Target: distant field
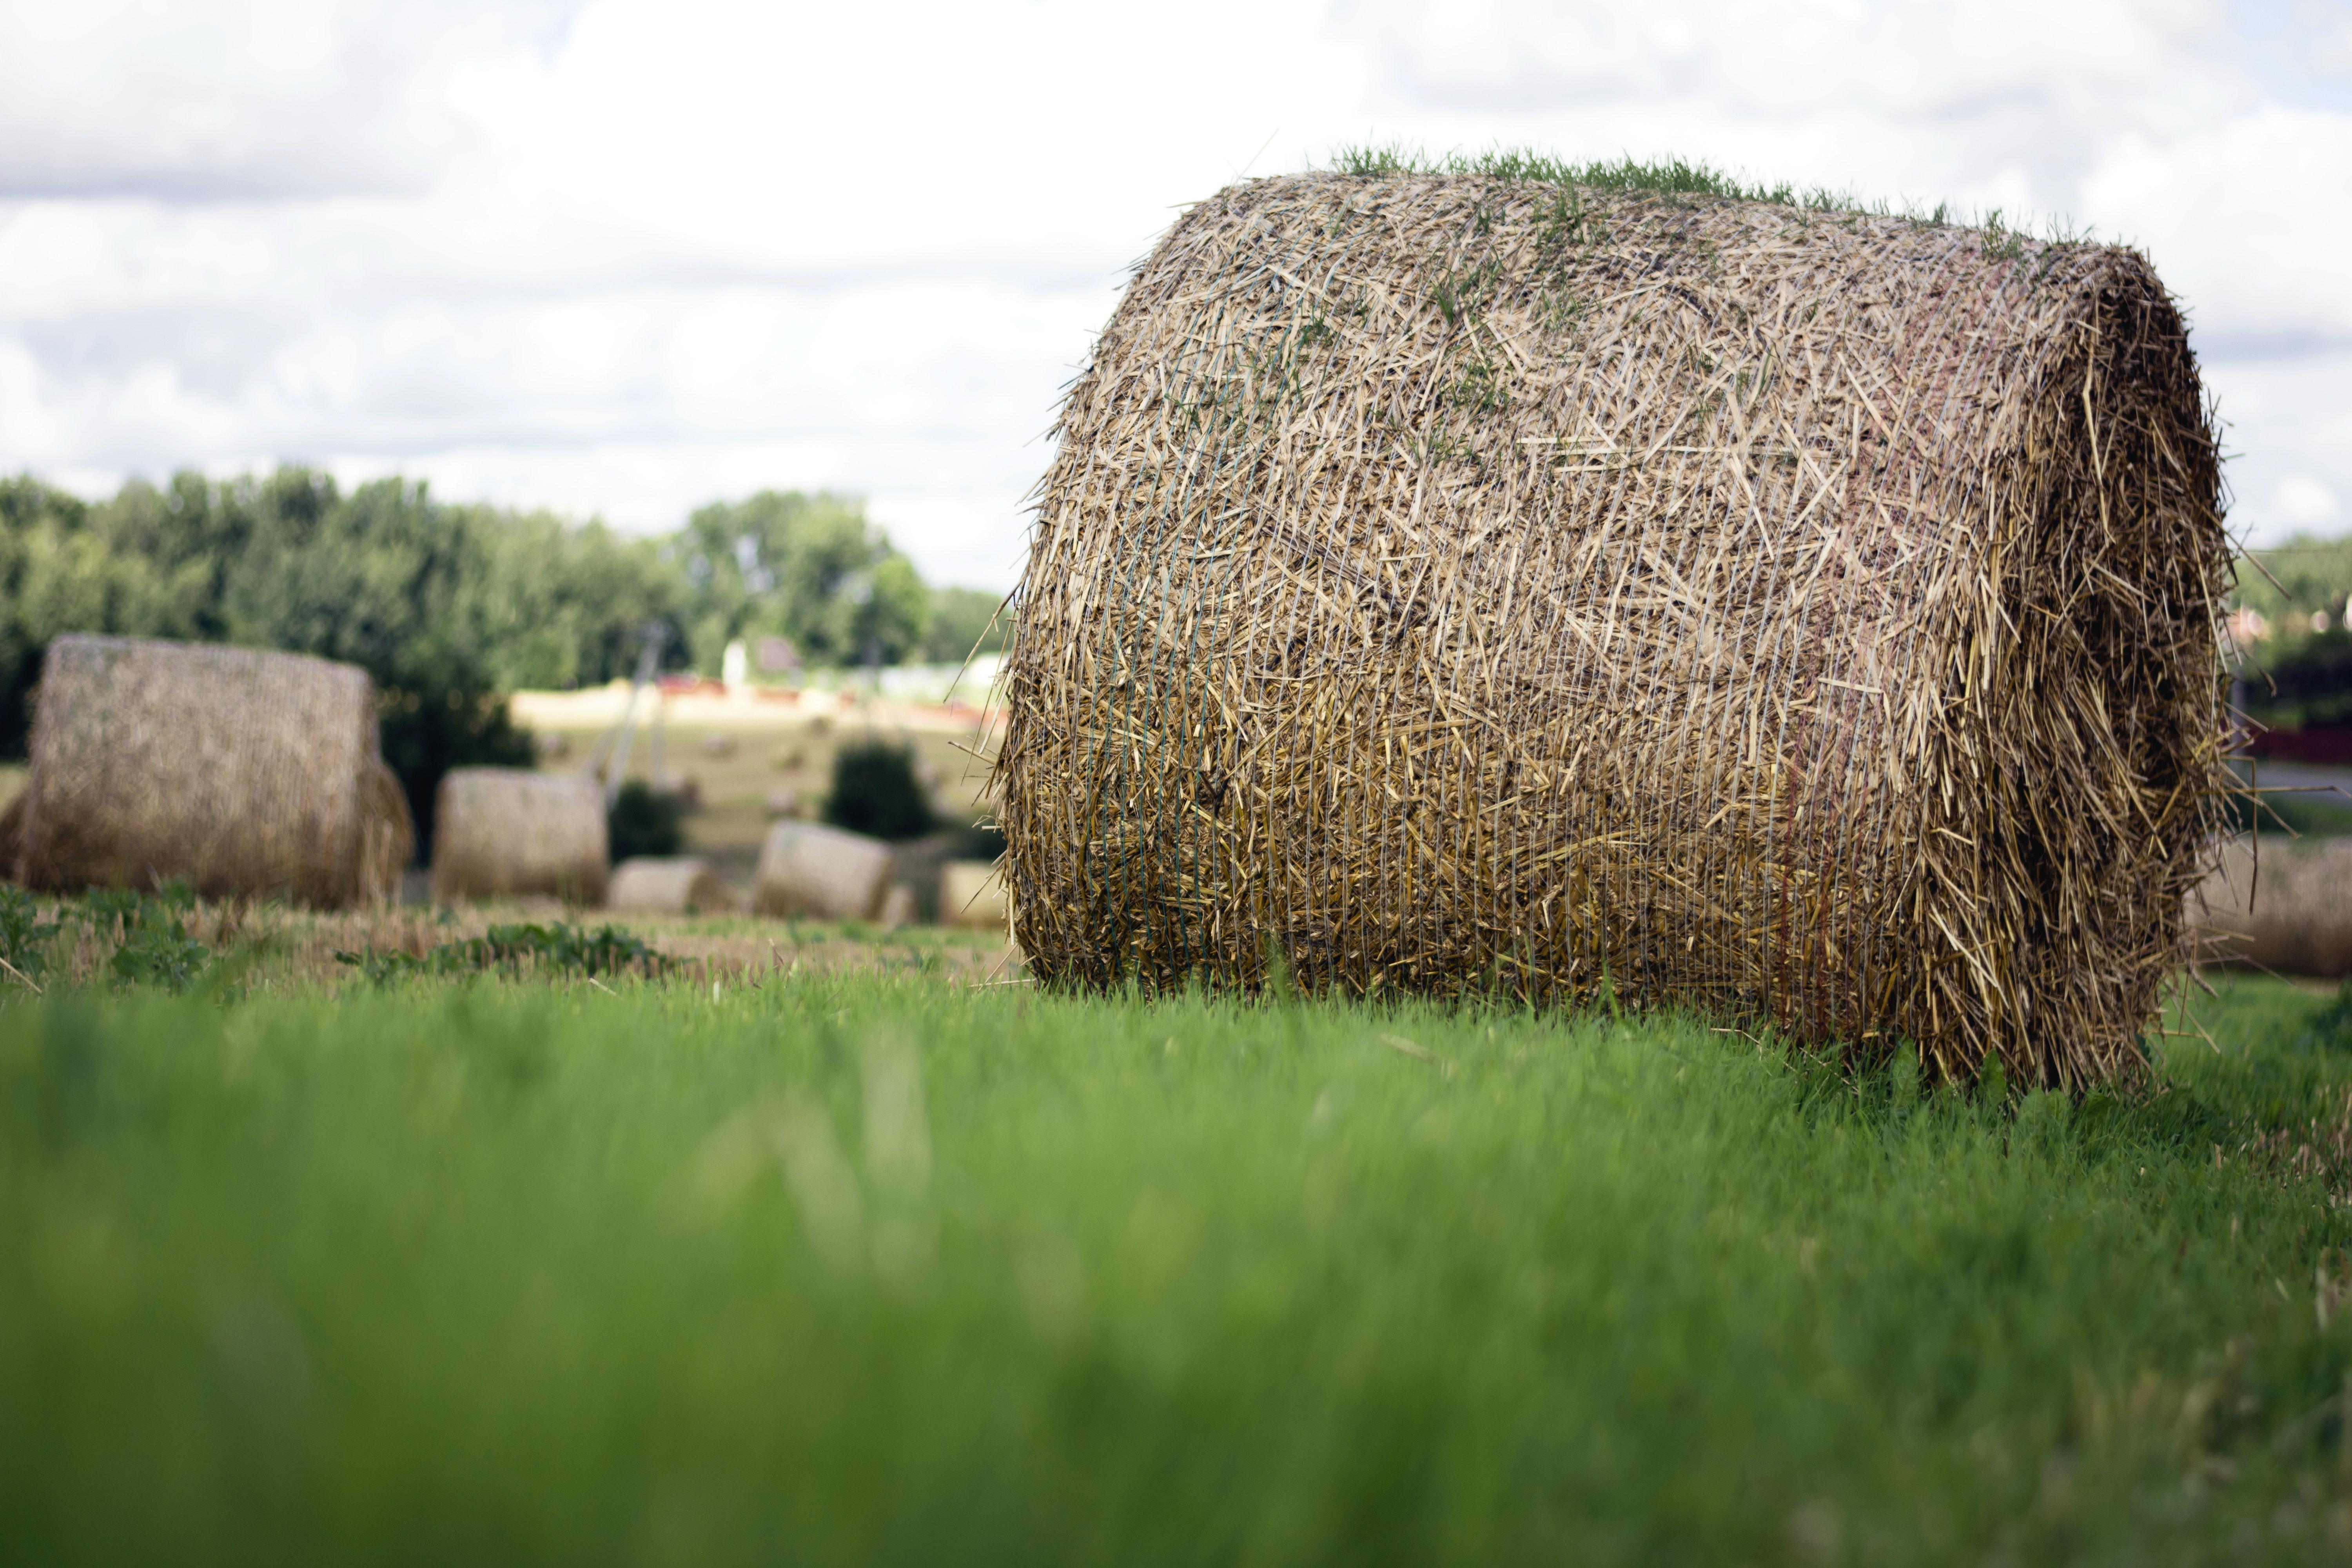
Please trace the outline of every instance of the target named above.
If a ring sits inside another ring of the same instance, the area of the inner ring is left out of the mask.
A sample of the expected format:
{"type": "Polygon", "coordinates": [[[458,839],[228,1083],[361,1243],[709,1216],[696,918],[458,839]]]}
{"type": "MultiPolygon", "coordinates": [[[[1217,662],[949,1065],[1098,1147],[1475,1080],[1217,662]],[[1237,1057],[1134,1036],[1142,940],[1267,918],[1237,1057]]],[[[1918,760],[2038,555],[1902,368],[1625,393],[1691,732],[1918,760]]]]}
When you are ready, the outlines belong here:
{"type": "MultiPolygon", "coordinates": [[[[908,744],[932,771],[939,805],[964,826],[985,814],[986,762],[973,754],[982,749],[977,715],[963,722],[888,703],[870,709],[844,709],[829,694],[802,709],[776,703],[726,704],[706,700],[672,700],[673,715],[661,725],[660,769],[674,779],[691,781],[701,804],[686,817],[687,849],[711,858],[738,891],[748,891],[759,849],[772,820],[767,800],[780,789],[797,795],[801,816],[816,816],[829,788],[834,754],[843,742],[877,735],[908,744]]],[[[524,693],[523,719],[537,732],[561,742],[562,750],[540,764],[550,771],[582,767],[612,722],[611,715],[578,700],[577,694],[524,693]]],[[[653,729],[641,721],[632,752],[627,776],[651,780],[656,767],[653,729]]],[[[0,806],[21,788],[26,774],[23,763],[0,763],[0,806]]]]}
{"type": "Polygon", "coordinates": [[[2160,1093],[1979,1107],[1889,1071],[1855,1084],[1694,1023],[1433,1007],[1082,998],[951,984],[913,963],[890,973],[777,970],[730,983],[408,983],[342,994],[21,995],[0,1017],[0,1559],[74,1563],[2154,1563],[2320,1559],[2352,1544],[2352,1254],[2346,1253],[2352,1060],[2318,994],[2232,980],[2160,1054],[2160,1093]]]}
{"type": "MultiPolygon", "coordinates": [[[[982,748],[978,715],[964,721],[889,704],[845,710],[828,692],[801,707],[769,702],[732,703],[708,699],[673,699],[662,727],[660,770],[677,779],[690,780],[701,804],[685,821],[688,851],[712,858],[730,879],[745,889],[772,818],[766,802],[779,789],[798,796],[801,816],[816,816],[829,789],[834,755],[844,742],[876,735],[909,745],[933,773],[939,803],[966,824],[985,814],[986,763],[973,754],[982,748]]],[[[517,710],[537,733],[562,739],[563,752],[542,762],[544,769],[582,767],[613,721],[611,700],[597,694],[523,694],[517,710]]],[[[631,754],[628,776],[651,780],[656,768],[652,729],[641,721],[631,754]]]]}

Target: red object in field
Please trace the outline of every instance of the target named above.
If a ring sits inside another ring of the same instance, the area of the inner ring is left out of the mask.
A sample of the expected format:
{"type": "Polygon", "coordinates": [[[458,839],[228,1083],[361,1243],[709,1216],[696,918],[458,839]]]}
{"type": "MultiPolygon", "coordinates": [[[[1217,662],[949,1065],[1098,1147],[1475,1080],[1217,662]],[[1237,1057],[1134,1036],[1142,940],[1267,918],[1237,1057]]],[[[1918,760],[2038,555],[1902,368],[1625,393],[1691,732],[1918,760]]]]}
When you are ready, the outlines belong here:
{"type": "Polygon", "coordinates": [[[800,701],[801,694],[797,689],[787,688],[756,687],[752,689],[757,699],[763,701],[796,704],[800,701]]]}
{"type": "Polygon", "coordinates": [[[692,675],[669,675],[658,678],[657,685],[664,696],[701,695],[725,696],[727,689],[723,682],[717,679],[692,675]]]}
{"type": "Polygon", "coordinates": [[[2299,730],[2262,731],[2252,737],[2247,753],[2258,760],[2289,761],[2321,765],[2352,765],[2352,728],[2322,727],[2299,730]]]}

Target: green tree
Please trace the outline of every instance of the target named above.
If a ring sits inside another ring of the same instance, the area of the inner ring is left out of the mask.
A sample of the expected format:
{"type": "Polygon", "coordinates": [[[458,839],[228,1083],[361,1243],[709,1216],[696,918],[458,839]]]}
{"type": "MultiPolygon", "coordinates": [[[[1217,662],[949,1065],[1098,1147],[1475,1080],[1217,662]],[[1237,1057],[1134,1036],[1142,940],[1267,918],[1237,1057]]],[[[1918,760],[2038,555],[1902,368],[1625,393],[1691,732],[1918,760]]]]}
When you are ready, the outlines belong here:
{"type": "Polygon", "coordinates": [[[634,673],[646,625],[657,622],[670,627],[669,654],[677,663],[686,660],[683,630],[688,595],[683,575],[658,540],[621,537],[597,521],[575,526],[547,513],[511,514],[477,509],[477,531],[488,552],[484,570],[466,584],[467,616],[476,623],[492,675],[501,688],[558,689],[598,684],[634,673]]]}
{"type": "Polygon", "coordinates": [[[999,615],[1003,596],[985,591],[961,587],[943,587],[932,593],[929,623],[923,645],[923,658],[931,663],[960,663],[971,655],[1003,652],[1010,622],[1010,614],[999,615]]]}
{"type": "MultiPolygon", "coordinates": [[[[510,724],[500,679],[512,661],[514,623],[491,612],[531,579],[520,551],[499,552],[508,531],[500,513],[441,506],[422,485],[387,479],[343,496],[331,477],[296,466],[220,482],[184,473],[162,489],[133,480],[108,502],[90,507],[27,479],[0,485],[0,743],[21,755],[28,727],[26,700],[48,640],[65,632],[100,632],[229,642],[318,655],[358,664],[374,678],[383,704],[385,757],[403,779],[424,840],[430,840],[432,796],[446,767],[467,762],[528,763],[530,740],[510,724]]],[[[635,595],[613,595],[625,615],[646,600],[678,599],[674,575],[648,548],[631,557],[649,584],[635,595]]],[[[620,640],[614,628],[584,626],[576,619],[568,628],[590,646],[620,640]]],[[[566,560],[562,540],[540,538],[540,564],[566,560]]],[[[596,591],[593,573],[576,598],[596,591]]]]}
{"type": "Polygon", "coordinates": [[[853,665],[871,657],[887,664],[900,661],[919,644],[928,616],[928,596],[912,567],[867,521],[861,500],[827,494],[763,491],[741,501],[715,503],[695,511],[673,546],[689,594],[687,635],[693,665],[707,673],[718,672],[726,644],[733,638],[771,634],[789,637],[810,664],[853,665]]]}
{"type": "Polygon", "coordinates": [[[138,553],[114,549],[102,513],[64,492],[26,477],[0,482],[0,753],[21,755],[29,734],[31,693],[37,683],[43,653],[51,637],[68,631],[187,637],[196,626],[187,574],[138,553]]]}

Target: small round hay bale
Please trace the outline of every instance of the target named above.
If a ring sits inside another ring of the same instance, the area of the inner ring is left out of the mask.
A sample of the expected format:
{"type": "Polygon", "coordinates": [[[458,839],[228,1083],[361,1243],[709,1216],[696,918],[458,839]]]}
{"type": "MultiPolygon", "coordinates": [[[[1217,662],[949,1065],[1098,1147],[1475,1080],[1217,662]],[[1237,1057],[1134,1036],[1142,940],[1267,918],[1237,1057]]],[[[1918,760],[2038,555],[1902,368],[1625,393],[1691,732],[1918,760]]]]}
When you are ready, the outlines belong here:
{"type": "Polygon", "coordinates": [[[414,831],[400,784],[382,762],[374,689],[356,667],[297,655],[143,639],[75,635],[55,638],[47,652],[31,739],[28,781],[16,802],[11,879],[30,887],[68,892],[93,886],[149,888],[178,879],[205,897],[275,896],[329,909],[389,899],[414,848],[414,831]]]}
{"type": "Polygon", "coordinates": [[[2352,839],[2264,837],[2257,845],[2242,840],[2231,843],[2189,904],[2189,924],[2209,940],[2202,955],[2211,963],[2249,965],[2275,973],[2333,978],[2352,975],[2352,839]]]}
{"type": "Polygon", "coordinates": [[[763,799],[763,811],[770,819],[795,817],[802,814],[803,801],[798,791],[787,786],[770,790],[763,799]]]}
{"type": "Polygon", "coordinates": [[[657,913],[721,913],[738,910],[740,902],[716,873],[707,859],[696,857],[639,857],[625,860],[613,869],[606,903],[614,911],[657,913]]]}
{"type": "Polygon", "coordinates": [[[758,864],[753,898],[755,910],[768,915],[870,920],[878,917],[888,889],[893,861],[890,847],[882,842],[814,823],[778,822],[768,833],[758,864]]]}
{"type": "Polygon", "coordinates": [[[1141,264],[1062,407],[1004,669],[1003,821],[1017,937],[1043,981],[1179,987],[1193,973],[1251,987],[1277,953],[1304,984],[1349,992],[1501,990],[1530,999],[1686,1008],[1877,1059],[1916,1041],[1932,1073],[1966,1079],[1997,1056],[2012,1083],[2074,1087],[2137,1070],[2161,982],[2185,956],[2182,905],[2207,868],[2229,795],[2219,616],[2231,579],[2214,433],[2180,313],[2143,257],[2126,249],[1767,203],[1489,177],[1318,174],[1243,182],[1190,210],[1141,264]]]}
{"type": "Polygon", "coordinates": [[[1009,904],[1000,866],[991,861],[950,861],[942,868],[940,910],[941,923],[1003,931],[1009,923],[1009,904]]]}
{"type": "Polygon", "coordinates": [[[436,798],[432,865],[432,897],[439,902],[527,896],[551,896],[583,904],[601,903],[607,890],[608,850],[606,809],[601,787],[586,774],[484,767],[453,768],[442,780],[436,798]]]}
{"type": "Polygon", "coordinates": [[[734,736],[725,731],[714,731],[705,734],[700,742],[700,749],[705,755],[714,758],[722,759],[731,757],[738,749],[738,742],[734,736]]]}

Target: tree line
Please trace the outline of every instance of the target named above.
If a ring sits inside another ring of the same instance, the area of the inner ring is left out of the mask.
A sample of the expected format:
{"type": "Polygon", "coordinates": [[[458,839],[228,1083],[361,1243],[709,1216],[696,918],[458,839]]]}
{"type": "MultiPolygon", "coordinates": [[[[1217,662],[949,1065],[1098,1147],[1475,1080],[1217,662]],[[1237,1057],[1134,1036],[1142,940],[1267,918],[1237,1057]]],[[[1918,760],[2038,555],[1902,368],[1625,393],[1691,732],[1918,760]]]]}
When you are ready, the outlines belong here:
{"type": "Polygon", "coordinates": [[[2299,535],[2279,545],[2248,552],[2239,565],[2231,608],[2243,614],[2232,616],[2236,683],[2233,698],[2252,720],[2268,729],[2352,728],[2352,539],[2326,540],[2299,535]]]}
{"type": "Polygon", "coordinates": [[[635,670],[646,626],[666,627],[664,665],[716,675],[730,640],[782,636],[809,667],[956,659],[1001,646],[1002,629],[989,631],[997,596],[971,589],[930,589],[852,497],[772,491],[698,510],[677,532],[647,539],[547,513],[441,501],[420,481],[388,478],[344,491],[329,474],[293,465],[224,480],[184,472],[161,486],[133,479],[105,501],[89,502],[29,477],[0,480],[0,755],[23,755],[43,649],[57,634],[112,633],[270,647],[345,660],[367,669],[383,694],[386,759],[403,777],[423,826],[441,772],[462,762],[526,762],[530,746],[506,719],[508,690],[598,684],[635,670]]]}

